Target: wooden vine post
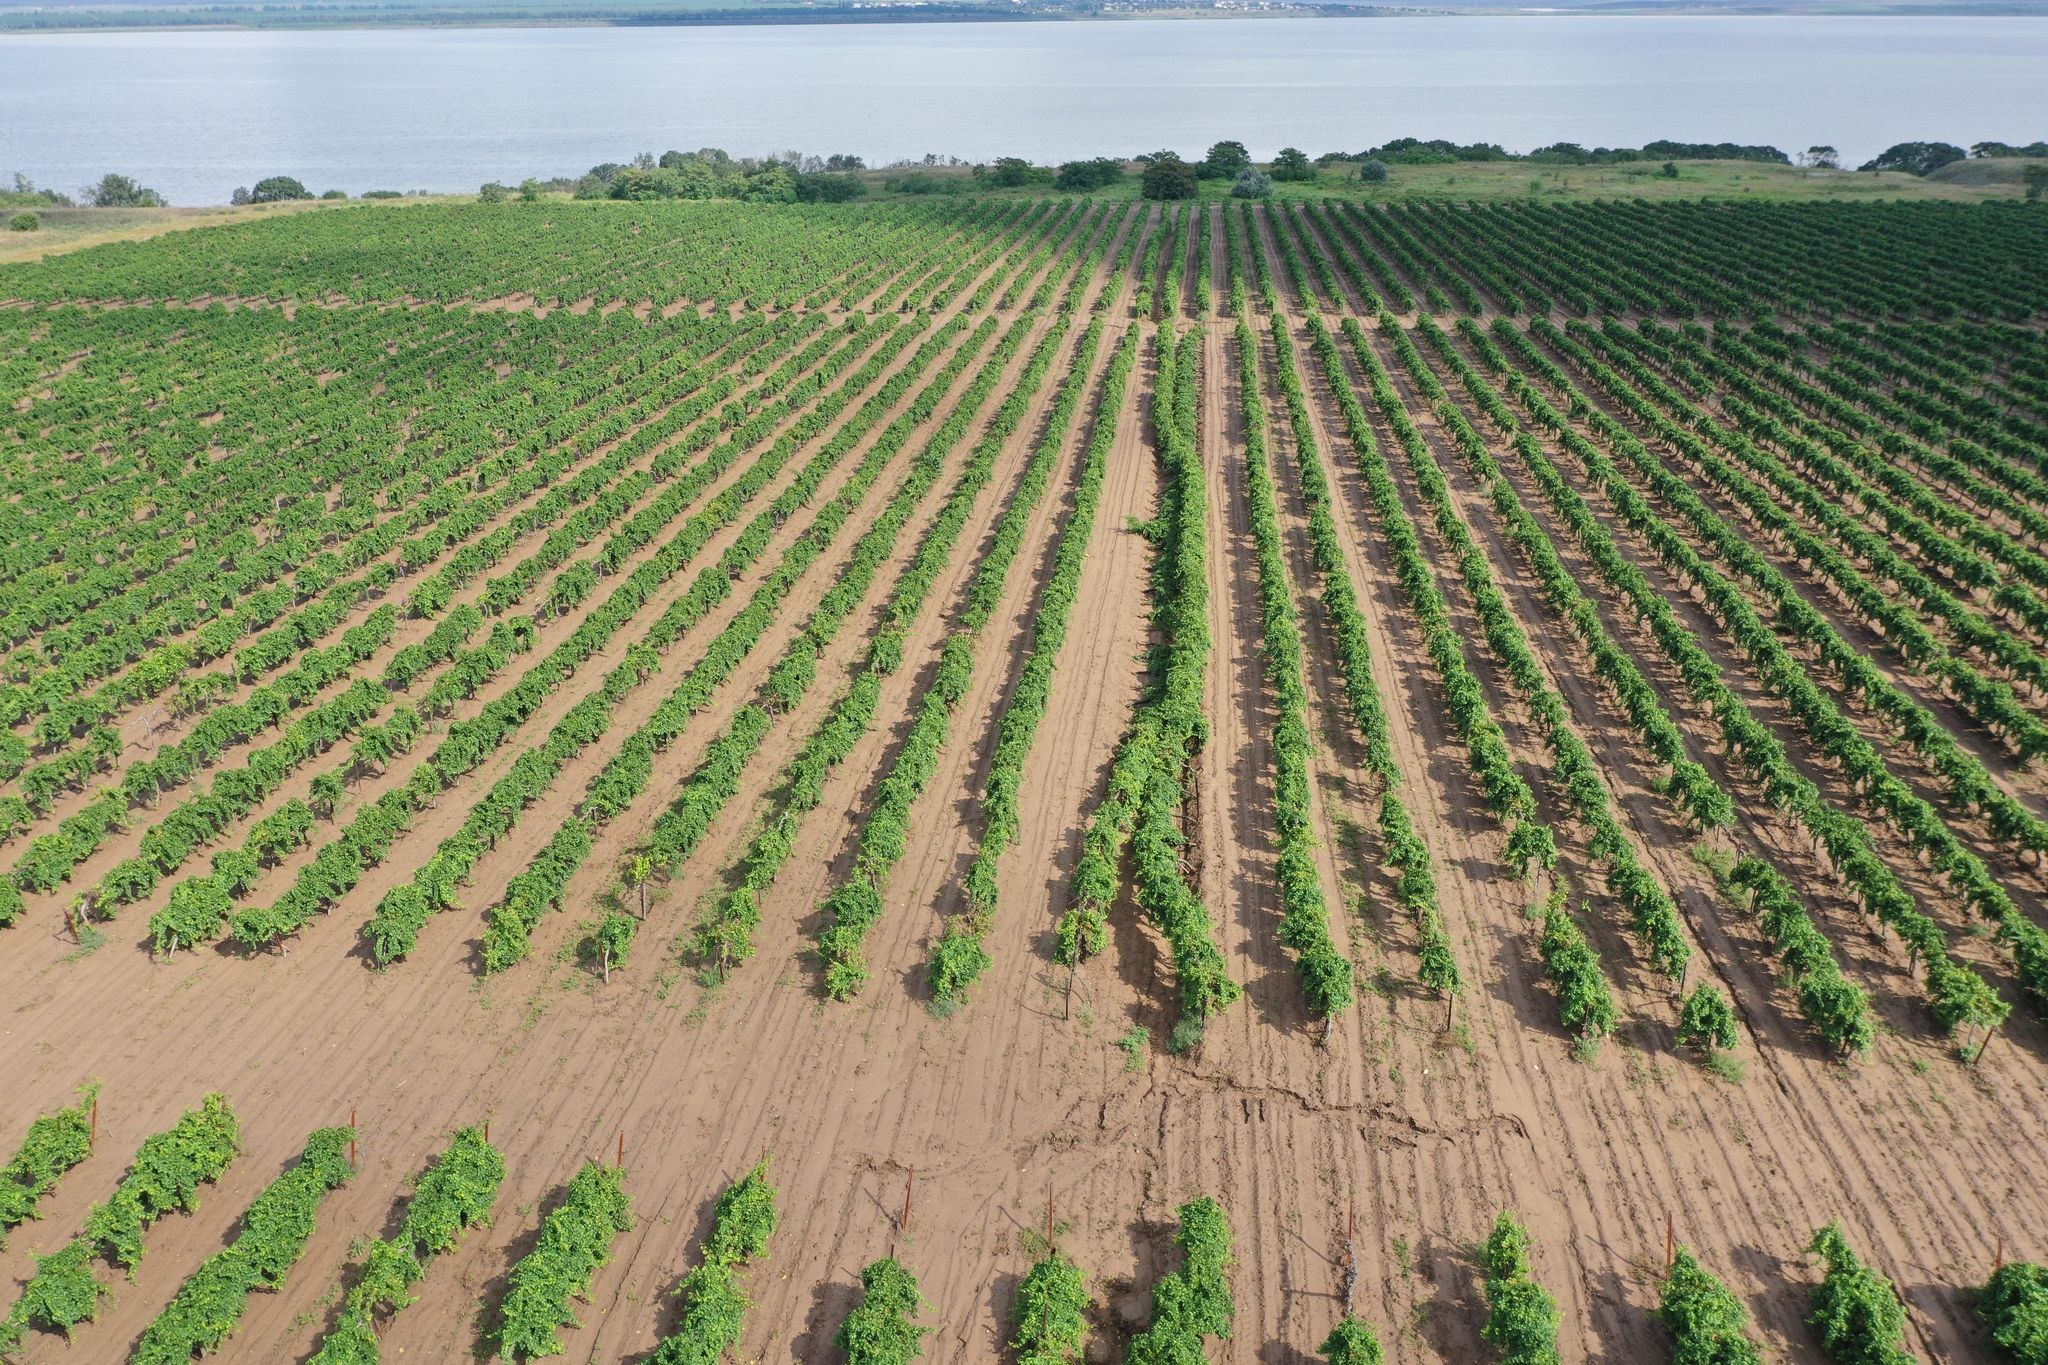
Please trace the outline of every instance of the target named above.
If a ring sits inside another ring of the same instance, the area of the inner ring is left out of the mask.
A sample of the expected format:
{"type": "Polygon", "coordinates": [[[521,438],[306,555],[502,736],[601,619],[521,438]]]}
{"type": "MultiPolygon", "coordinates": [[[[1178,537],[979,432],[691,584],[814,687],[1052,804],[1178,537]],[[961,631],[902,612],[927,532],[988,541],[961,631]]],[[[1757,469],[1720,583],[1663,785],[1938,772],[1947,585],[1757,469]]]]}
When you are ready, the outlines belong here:
{"type": "Polygon", "coordinates": [[[910,1220],[912,1197],[915,1175],[914,1168],[907,1168],[907,1179],[903,1210],[900,1222],[900,1230],[907,1235],[910,1225],[910,1220]]]}

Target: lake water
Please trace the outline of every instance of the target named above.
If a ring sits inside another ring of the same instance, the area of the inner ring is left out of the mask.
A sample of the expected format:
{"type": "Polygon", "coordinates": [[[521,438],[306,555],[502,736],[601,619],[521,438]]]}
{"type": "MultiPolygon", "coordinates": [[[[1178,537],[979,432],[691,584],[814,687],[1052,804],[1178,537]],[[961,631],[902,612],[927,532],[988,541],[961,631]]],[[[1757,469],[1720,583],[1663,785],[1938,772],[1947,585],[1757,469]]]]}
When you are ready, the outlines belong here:
{"type": "Polygon", "coordinates": [[[1400,135],[1493,141],[1521,151],[1564,138],[1590,145],[1635,145],[1654,139],[1839,147],[1851,164],[1901,140],[2028,142],[2048,134],[2048,20],[2020,18],[1472,17],[663,28],[513,28],[0,36],[0,169],[68,190],[113,169],[137,175],[179,204],[217,203],[264,174],[293,174],[314,189],[472,190],[484,180],[571,174],[642,151],[720,146],[736,154],[856,152],[873,164],[933,152],[976,160],[1011,154],[1046,161],[1171,147],[1195,156],[1218,138],[1240,138],[1261,158],[1290,143],[1310,151],[1357,150],[1400,135]]]}

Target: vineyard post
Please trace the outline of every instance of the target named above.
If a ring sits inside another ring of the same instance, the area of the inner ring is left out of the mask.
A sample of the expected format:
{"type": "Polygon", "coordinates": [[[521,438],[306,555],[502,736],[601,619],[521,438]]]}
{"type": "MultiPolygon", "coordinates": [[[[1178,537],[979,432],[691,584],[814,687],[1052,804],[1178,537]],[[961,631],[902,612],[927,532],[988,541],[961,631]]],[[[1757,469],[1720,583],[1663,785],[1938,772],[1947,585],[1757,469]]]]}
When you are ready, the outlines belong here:
{"type": "Polygon", "coordinates": [[[1996,1034],[1996,1026],[1989,1026],[1986,1030],[1983,1040],[1978,1046],[1970,1064],[1973,1070],[1979,1066],[1985,1053],[1996,1034]]]}
{"type": "Polygon", "coordinates": [[[2003,1268],[2004,1260],[2003,1238],[2001,1234],[1998,1238],[1994,1269],[1994,1274],[2003,1268]]]}
{"type": "Polygon", "coordinates": [[[623,1129],[618,1135],[617,1158],[616,1164],[619,1169],[623,1171],[624,1139],[623,1129]]]}
{"type": "Polygon", "coordinates": [[[352,1106],[350,1124],[349,1164],[352,1170],[357,1166],[357,1140],[356,1136],[357,1110],[352,1106]]]}
{"type": "Polygon", "coordinates": [[[91,1118],[91,1132],[89,1142],[89,1148],[96,1151],[99,1103],[97,1093],[94,1094],[91,1118]]]}
{"type": "Polygon", "coordinates": [[[1347,1212],[1345,1295],[1345,1311],[1347,1318],[1354,1315],[1355,1292],[1358,1278],[1358,1268],[1355,1244],[1355,1200],[1350,1203],[1347,1212]]]}
{"type": "Polygon", "coordinates": [[[1666,1276],[1670,1275],[1675,1265],[1675,1219],[1673,1213],[1667,1209],[1667,1255],[1666,1276]]]}
{"type": "Polygon", "coordinates": [[[489,1144],[491,1123],[487,1120],[484,1126],[483,1137],[487,1146],[489,1144]]]}
{"type": "Polygon", "coordinates": [[[900,1230],[907,1235],[909,1229],[911,1205],[915,1174],[914,1168],[907,1168],[907,1179],[903,1210],[900,1223],[900,1230]]]}

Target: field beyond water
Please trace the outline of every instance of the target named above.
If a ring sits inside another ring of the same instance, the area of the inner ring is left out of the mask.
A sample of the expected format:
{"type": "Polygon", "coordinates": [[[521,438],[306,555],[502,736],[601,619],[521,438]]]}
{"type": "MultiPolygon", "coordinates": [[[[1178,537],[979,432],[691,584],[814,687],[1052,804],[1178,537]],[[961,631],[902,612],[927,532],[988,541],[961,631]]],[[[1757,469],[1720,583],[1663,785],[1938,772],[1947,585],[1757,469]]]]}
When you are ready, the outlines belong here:
{"type": "Polygon", "coordinates": [[[1083,1360],[1369,1361],[1325,1343],[1349,1314],[1398,1362],[1494,1360],[1511,1315],[1570,1361],[1665,1361],[1688,1349],[1658,1306],[1685,1287],[1777,1361],[1823,1359],[1813,1297],[1824,1276],[1923,1360],[2001,1360],[1979,1295],[1996,1264],[2048,1256],[2048,339],[2048,212],[2019,202],[1816,202],[1580,200],[1579,171],[1536,196],[1507,198],[1196,203],[951,195],[854,206],[419,202],[278,214],[0,264],[0,834],[0,1157],[2,1339],[31,1361],[516,1359],[893,1361],[1083,1360]]]}

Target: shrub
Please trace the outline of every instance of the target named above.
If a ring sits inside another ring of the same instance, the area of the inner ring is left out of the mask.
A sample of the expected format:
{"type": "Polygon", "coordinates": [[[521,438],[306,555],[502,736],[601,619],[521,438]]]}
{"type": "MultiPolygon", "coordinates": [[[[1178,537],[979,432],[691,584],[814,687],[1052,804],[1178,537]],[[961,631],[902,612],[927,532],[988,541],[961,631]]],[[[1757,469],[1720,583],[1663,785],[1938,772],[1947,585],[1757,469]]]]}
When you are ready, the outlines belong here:
{"type": "Polygon", "coordinates": [[[1560,1315],[1554,1298],[1532,1278],[1529,1250],[1533,1242],[1525,1228],[1506,1211],[1501,1212],[1480,1256],[1487,1271],[1485,1289],[1490,1309],[1481,1337],[1502,1349],[1502,1365],[1558,1365],[1556,1333],[1560,1315]]]}
{"type": "Polygon", "coordinates": [[[2048,1365],[2048,1267],[2024,1262],[2004,1264],[1991,1277],[1978,1300],[1977,1311],[1990,1329],[1993,1341],[2010,1353],[2020,1365],[2048,1365]]]}
{"type": "Polygon", "coordinates": [[[1359,166],[1359,180],[1371,183],[1385,183],[1389,178],[1389,169],[1387,163],[1377,158],[1369,158],[1359,166]]]}
{"type": "Polygon", "coordinates": [[[24,210],[13,215],[9,222],[10,230],[18,232],[31,232],[39,230],[41,223],[39,215],[32,211],[24,210]]]}
{"type": "Polygon", "coordinates": [[[168,207],[168,201],[155,191],[124,175],[109,173],[96,185],[85,188],[81,193],[81,202],[88,207],[168,207]]]}
{"type": "Polygon", "coordinates": [[[494,181],[483,184],[478,192],[478,202],[485,204],[500,204],[505,202],[509,192],[506,186],[494,181]]]}
{"type": "Polygon", "coordinates": [[[1828,1267],[1824,1280],[1811,1293],[1815,1310],[1809,1321],[1820,1328],[1824,1355],[1842,1365],[1909,1365],[1914,1358],[1903,1346],[1905,1311],[1891,1282],[1866,1266],[1849,1245],[1838,1222],[1818,1230],[1807,1252],[1822,1258],[1828,1267]]]}
{"type": "Polygon", "coordinates": [[[250,193],[250,203],[280,202],[310,199],[314,197],[301,181],[289,176],[271,176],[256,182],[250,193]]]}
{"type": "Polygon", "coordinates": [[[873,1262],[862,1270],[863,1299],[842,1325],[834,1344],[846,1354],[848,1365],[904,1365],[922,1355],[921,1338],[933,1329],[917,1326],[912,1320],[925,1304],[912,1273],[892,1256],[873,1262]]]}
{"type": "Polygon", "coordinates": [[[1271,176],[1277,181],[1300,182],[1314,181],[1317,177],[1317,170],[1304,151],[1289,146],[1277,153],[1270,167],[1271,176]]]}
{"type": "Polygon", "coordinates": [[[1254,168],[1247,166],[1238,172],[1232,185],[1231,193],[1233,197],[1248,199],[1266,199],[1271,197],[1274,191],[1272,179],[1254,168]]]}
{"type": "Polygon", "coordinates": [[[1762,1365],[1762,1356],[1757,1346],[1745,1335],[1748,1317],[1739,1299],[1717,1278],[1703,1268],[1688,1250],[1679,1248],[1664,1286],[1659,1314],[1676,1339],[1672,1365],[1762,1365]]]}
{"type": "Polygon", "coordinates": [[[1160,157],[1148,166],[1142,178],[1142,194],[1147,200],[1169,201],[1195,199],[1199,194],[1199,186],[1192,168],[1176,157],[1160,157]]]}
{"type": "Polygon", "coordinates": [[[1098,157],[1090,160],[1065,162],[1059,167],[1053,183],[1055,189],[1070,192],[1087,192],[1107,187],[1120,181],[1124,174],[1123,163],[1111,157],[1098,157]]]}
{"type": "Polygon", "coordinates": [[[1371,1326],[1362,1320],[1346,1316],[1325,1340],[1319,1349],[1328,1359],[1330,1365],[1382,1365],[1384,1358],[1382,1348],[1371,1326]]]}
{"type": "Polygon", "coordinates": [[[1725,995],[1710,983],[1704,983],[1686,997],[1681,1010],[1677,1033],[1680,1045],[1696,1045],[1710,1051],[1714,1048],[1731,1049],[1738,1045],[1739,1035],[1733,1008],[1725,995]]]}

